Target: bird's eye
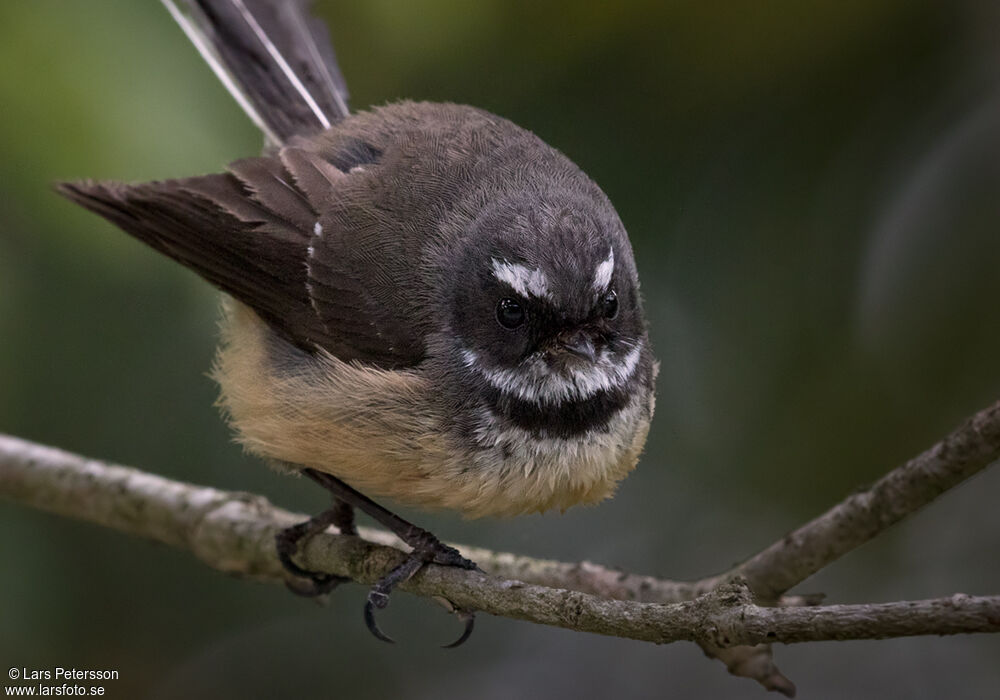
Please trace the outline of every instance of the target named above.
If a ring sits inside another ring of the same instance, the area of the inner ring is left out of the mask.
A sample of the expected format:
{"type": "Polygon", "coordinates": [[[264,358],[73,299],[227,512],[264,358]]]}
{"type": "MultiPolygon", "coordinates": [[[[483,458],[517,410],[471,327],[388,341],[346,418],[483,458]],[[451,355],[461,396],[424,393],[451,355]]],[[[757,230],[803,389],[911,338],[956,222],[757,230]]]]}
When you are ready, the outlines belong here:
{"type": "Polygon", "coordinates": [[[508,329],[514,329],[522,325],[526,319],[526,312],[523,306],[517,300],[510,298],[504,298],[499,301],[496,308],[496,317],[501,326],[508,329]]]}
{"type": "Polygon", "coordinates": [[[619,307],[617,296],[615,290],[609,290],[601,300],[600,305],[601,311],[605,318],[609,319],[613,319],[618,315],[619,307]]]}

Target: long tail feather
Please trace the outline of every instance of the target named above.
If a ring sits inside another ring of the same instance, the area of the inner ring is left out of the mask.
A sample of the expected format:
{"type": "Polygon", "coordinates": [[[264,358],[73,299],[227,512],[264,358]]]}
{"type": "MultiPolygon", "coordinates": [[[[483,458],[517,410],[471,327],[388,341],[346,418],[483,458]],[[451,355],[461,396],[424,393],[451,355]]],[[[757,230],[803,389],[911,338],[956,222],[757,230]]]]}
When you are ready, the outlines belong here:
{"type": "Polygon", "coordinates": [[[348,116],[347,90],[323,23],[308,14],[306,0],[161,0],[209,65],[251,119],[273,144],[282,145],[293,136],[321,130],[348,116]]]}

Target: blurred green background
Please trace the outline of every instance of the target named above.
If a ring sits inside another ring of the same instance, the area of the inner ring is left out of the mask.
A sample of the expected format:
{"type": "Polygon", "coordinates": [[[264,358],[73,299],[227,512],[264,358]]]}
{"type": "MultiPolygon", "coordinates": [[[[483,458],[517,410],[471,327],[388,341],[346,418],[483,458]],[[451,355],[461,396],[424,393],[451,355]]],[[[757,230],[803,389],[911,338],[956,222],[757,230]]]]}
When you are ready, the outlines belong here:
{"type": "MultiPolygon", "coordinates": [[[[894,0],[563,3],[376,0],[318,3],[329,22],[356,109],[402,97],[472,103],[508,117],[567,153],[609,193],[632,235],[661,371],[657,415],[645,458],[615,499],[596,508],[504,521],[465,521],[449,514],[406,513],[445,538],[544,557],[591,560],[670,578],[696,577],[723,569],[930,444],[965,416],[1000,397],[1000,8],[989,0],[917,3],[894,0]]],[[[207,173],[259,150],[260,138],[154,0],[6,0],[0,4],[0,430],[183,480],[264,494],[282,506],[316,512],[326,500],[311,484],[274,474],[235,447],[212,405],[216,389],[208,378],[219,301],[202,281],[51,192],[53,180],[87,176],[136,180],[207,173]]],[[[0,502],[0,661],[4,666],[116,668],[122,676],[107,691],[120,698],[340,697],[351,698],[763,697],[753,682],[731,677],[690,644],[657,647],[483,617],[471,643],[453,652],[436,648],[458,629],[436,606],[399,594],[381,620],[400,643],[388,647],[369,636],[361,622],[362,588],[345,587],[323,609],[276,588],[227,578],[170,549],[0,502]]],[[[1000,472],[994,468],[802,586],[840,603],[1000,591],[1000,472]]],[[[1000,638],[957,637],[778,647],[777,661],[807,698],[996,698],[1000,692],[1000,638]]]]}

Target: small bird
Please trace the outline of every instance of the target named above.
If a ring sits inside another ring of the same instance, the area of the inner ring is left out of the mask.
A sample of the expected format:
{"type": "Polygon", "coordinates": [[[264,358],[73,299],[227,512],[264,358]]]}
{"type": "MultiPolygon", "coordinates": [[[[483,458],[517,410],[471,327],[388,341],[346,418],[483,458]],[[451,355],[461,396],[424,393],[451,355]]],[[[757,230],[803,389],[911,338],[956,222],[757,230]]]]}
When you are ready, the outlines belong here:
{"type": "MultiPolygon", "coordinates": [[[[220,405],[244,448],[280,467],[303,473],[333,494],[332,508],[277,535],[277,551],[287,570],[309,582],[303,594],[325,594],[344,579],[303,569],[294,560],[302,540],[331,526],[353,535],[355,507],[389,528],[413,549],[405,561],[370,589],[364,611],[367,625],[378,638],[391,641],[375,623],[374,610],[386,607],[391,589],[430,562],[470,569],[473,561],[363,495],[369,494],[412,506],[453,509],[469,516],[508,516],[601,501],[633,469],[645,442],[654,406],[655,362],[647,334],[633,253],[624,226],[603,191],[563,154],[509,120],[463,105],[402,101],[353,114],[326,29],[301,0],[162,0],[267,140],[263,156],[233,162],[224,173],[138,184],[85,181],[58,184],[60,193],[197,273],[228,296],[213,374],[221,389],[220,405]]],[[[474,617],[469,610],[458,645],[469,636],[474,617]]]]}

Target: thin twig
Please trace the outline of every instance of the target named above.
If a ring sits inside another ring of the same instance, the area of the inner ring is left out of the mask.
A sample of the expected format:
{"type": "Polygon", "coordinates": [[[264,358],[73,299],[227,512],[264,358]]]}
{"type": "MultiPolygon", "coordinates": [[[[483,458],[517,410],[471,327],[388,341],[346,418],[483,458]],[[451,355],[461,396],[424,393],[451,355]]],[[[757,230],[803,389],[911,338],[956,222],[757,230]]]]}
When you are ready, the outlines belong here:
{"type": "Polygon", "coordinates": [[[1000,401],[969,418],[951,433],[929,449],[887,474],[868,489],[858,491],[820,516],[779,540],[726,574],[703,580],[697,588],[701,591],[710,590],[722,580],[738,575],[745,579],[760,601],[773,600],[804,580],[924,506],[1000,458],[1000,401]]]}
{"type": "MultiPolygon", "coordinates": [[[[735,576],[743,576],[760,600],[773,600],[783,593],[961,482],[1000,457],[1000,406],[999,402],[975,415],[929,450],[889,473],[869,489],[860,491],[728,572],[703,579],[694,586],[696,593],[704,593],[735,576]]],[[[767,689],[794,696],[796,686],[774,666],[770,644],[722,648],[702,641],[701,645],[707,656],[719,659],[732,674],[754,679],[767,689]]]]}

